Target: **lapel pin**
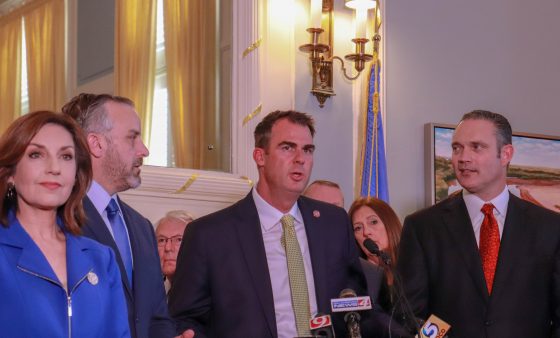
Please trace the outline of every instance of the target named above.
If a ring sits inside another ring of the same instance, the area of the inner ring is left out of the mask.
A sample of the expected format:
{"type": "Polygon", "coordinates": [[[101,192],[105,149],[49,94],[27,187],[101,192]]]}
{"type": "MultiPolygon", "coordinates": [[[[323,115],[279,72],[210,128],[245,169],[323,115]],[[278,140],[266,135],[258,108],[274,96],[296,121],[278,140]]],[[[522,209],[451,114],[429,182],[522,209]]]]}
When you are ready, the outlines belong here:
{"type": "Polygon", "coordinates": [[[99,281],[98,277],[95,273],[90,271],[87,275],[87,278],[90,284],[95,285],[97,285],[99,281]]]}
{"type": "Polygon", "coordinates": [[[320,212],[318,210],[314,210],[313,212],[313,216],[316,218],[319,218],[320,216],[320,212]]]}

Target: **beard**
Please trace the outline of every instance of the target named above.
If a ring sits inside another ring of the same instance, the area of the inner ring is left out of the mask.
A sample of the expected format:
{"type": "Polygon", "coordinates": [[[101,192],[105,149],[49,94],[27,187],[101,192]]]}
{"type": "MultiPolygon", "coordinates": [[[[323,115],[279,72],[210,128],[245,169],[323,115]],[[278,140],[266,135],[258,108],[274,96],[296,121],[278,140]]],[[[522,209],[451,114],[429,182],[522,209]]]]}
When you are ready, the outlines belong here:
{"type": "Polygon", "coordinates": [[[143,161],[142,157],[134,159],[131,163],[126,163],[113,147],[109,147],[103,162],[103,169],[104,175],[112,181],[116,191],[119,192],[131,189],[137,188],[141,183],[140,171],[137,167],[142,165],[143,161]]]}

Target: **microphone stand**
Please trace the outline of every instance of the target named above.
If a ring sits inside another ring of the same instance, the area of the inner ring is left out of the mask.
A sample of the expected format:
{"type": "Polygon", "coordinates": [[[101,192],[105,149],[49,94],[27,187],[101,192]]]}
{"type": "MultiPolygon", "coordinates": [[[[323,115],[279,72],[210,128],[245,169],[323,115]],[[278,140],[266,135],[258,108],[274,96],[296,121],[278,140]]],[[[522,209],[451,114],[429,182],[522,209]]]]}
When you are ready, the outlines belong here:
{"type": "Polygon", "coordinates": [[[396,307],[400,305],[400,312],[402,316],[401,320],[407,329],[411,329],[415,333],[419,334],[421,326],[418,319],[415,316],[409,303],[405,293],[402,280],[399,273],[397,272],[389,255],[378,248],[377,244],[370,239],[366,239],[364,242],[364,247],[373,254],[381,259],[381,260],[386,267],[393,274],[393,285],[392,292],[394,292],[395,298],[395,302],[393,305],[393,309],[390,316],[392,317],[396,307]],[[367,246],[366,241],[371,241],[367,246]]]}
{"type": "Polygon", "coordinates": [[[399,273],[392,266],[388,266],[393,274],[393,287],[395,294],[395,302],[394,307],[400,306],[401,319],[405,326],[406,327],[413,330],[414,332],[419,334],[422,325],[419,321],[415,316],[404,290],[403,283],[399,273]]]}

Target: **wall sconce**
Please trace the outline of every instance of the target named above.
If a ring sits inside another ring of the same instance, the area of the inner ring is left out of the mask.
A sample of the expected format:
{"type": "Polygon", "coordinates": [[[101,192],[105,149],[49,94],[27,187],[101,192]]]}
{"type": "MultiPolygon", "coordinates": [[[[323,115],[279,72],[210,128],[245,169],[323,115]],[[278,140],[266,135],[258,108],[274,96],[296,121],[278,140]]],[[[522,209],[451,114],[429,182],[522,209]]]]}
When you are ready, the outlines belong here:
{"type": "MultiPolygon", "coordinates": [[[[311,0],[310,23],[311,27],[307,29],[311,36],[311,43],[303,45],[299,47],[300,51],[306,52],[310,54],[309,58],[311,62],[312,72],[312,84],[311,93],[319,100],[319,105],[322,109],[327,98],[335,95],[333,88],[333,60],[336,59],[341,62],[341,68],[346,79],[353,80],[357,79],[365,67],[365,63],[373,59],[373,55],[365,53],[365,45],[369,40],[366,36],[367,19],[368,9],[376,8],[376,1],[370,0],[345,0],[345,6],[356,10],[356,36],[351,40],[355,45],[355,52],[351,54],[345,55],[345,59],[354,63],[354,67],[358,73],[353,76],[347,74],[343,59],[333,55],[333,0],[311,0]],[[323,20],[323,13],[326,13],[326,20],[323,20]],[[326,35],[321,35],[324,31],[326,35]]],[[[374,39],[377,39],[377,33],[374,39]]]]}

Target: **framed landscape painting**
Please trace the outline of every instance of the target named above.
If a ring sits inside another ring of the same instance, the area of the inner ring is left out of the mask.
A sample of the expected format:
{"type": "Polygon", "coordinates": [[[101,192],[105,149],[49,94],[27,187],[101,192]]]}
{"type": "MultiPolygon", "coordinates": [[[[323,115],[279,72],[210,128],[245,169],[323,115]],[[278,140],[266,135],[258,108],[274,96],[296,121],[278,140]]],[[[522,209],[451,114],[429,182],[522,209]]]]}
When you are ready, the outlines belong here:
{"type": "MultiPolygon", "coordinates": [[[[560,136],[555,136],[520,133],[513,133],[514,155],[509,168],[507,182],[509,188],[512,193],[524,199],[560,213],[560,136]]],[[[451,141],[455,126],[451,125],[430,123],[426,125],[426,173],[428,173],[426,190],[427,204],[437,203],[461,188],[455,177],[451,162],[451,141]]]]}

